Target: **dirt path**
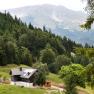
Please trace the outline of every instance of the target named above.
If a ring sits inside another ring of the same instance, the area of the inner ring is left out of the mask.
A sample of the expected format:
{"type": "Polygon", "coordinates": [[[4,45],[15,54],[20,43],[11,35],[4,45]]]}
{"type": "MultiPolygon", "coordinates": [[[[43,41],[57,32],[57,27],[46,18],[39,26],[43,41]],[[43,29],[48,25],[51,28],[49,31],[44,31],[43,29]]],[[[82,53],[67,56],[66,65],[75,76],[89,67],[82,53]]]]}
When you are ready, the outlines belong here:
{"type": "Polygon", "coordinates": [[[60,88],[55,86],[51,86],[51,89],[47,90],[48,91],[44,94],[50,94],[57,93],[55,94],[59,93],[57,94],[63,94],[61,93],[65,90],[62,88],[60,88]]]}
{"type": "Polygon", "coordinates": [[[50,94],[55,93],[59,93],[58,90],[46,90],[48,91],[44,94],[50,94]]]}
{"type": "Polygon", "coordinates": [[[81,90],[79,88],[78,93],[79,94],[90,94],[86,92],[87,91],[81,90]]]}

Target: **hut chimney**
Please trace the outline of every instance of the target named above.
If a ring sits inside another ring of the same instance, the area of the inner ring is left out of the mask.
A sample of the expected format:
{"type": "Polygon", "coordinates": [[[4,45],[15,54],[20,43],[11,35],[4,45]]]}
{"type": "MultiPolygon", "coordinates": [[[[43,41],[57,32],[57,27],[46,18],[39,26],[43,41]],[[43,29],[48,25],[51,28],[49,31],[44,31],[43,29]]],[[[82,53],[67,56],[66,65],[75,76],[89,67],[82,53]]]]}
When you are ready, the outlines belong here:
{"type": "Polygon", "coordinates": [[[22,67],[20,67],[20,71],[22,71],[22,67]]]}

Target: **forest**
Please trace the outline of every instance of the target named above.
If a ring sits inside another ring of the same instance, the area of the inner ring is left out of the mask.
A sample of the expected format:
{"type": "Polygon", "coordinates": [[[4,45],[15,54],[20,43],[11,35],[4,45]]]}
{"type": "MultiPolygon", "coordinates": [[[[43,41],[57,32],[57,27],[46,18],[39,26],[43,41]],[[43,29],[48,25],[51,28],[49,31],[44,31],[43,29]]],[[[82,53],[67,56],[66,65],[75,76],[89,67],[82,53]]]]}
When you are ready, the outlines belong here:
{"type": "Polygon", "coordinates": [[[22,64],[30,66],[30,67],[41,68],[44,73],[45,70],[45,74],[48,72],[53,72],[51,73],[59,74],[62,79],[64,79],[65,84],[66,86],[66,90],[67,90],[66,94],[76,94],[76,92],[75,87],[78,86],[85,87],[85,83],[89,83],[93,88],[94,82],[94,47],[87,44],[87,42],[83,47],[83,45],[71,40],[64,36],[63,38],[59,36],[52,33],[51,34],[51,30],[47,30],[44,25],[43,28],[34,27],[31,23],[28,26],[27,24],[22,22],[20,19],[15,16],[14,18],[8,13],[4,12],[6,13],[0,13],[0,66],[4,66],[8,64],[14,64],[18,65],[22,64]]]}
{"type": "MultiPolygon", "coordinates": [[[[71,40],[66,38],[66,37],[61,38],[61,37],[56,35],[52,33],[48,29],[47,31],[44,25],[43,29],[35,27],[32,26],[31,23],[28,25],[27,25],[20,20],[20,19],[15,16],[15,18],[14,18],[8,13],[0,13],[0,65],[2,66],[8,64],[23,64],[30,65],[30,66],[34,63],[40,60],[43,50],[49,49],[49,53],[53,53],[54,57],[54,58],[58,56],[63,54],[69,57],[71,52],[74,52],[74,47],[82,47],[82,45],[80,44],[78,44],[71,40]]],[[[49,63],[51,63],[50,61],[49,63]]]]}

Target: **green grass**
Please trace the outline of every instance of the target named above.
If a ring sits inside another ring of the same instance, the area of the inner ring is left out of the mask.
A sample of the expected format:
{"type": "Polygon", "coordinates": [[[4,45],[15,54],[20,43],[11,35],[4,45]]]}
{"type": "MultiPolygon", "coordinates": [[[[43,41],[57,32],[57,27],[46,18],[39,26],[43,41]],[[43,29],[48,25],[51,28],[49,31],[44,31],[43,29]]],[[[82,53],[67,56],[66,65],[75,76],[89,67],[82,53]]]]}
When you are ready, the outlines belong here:
{"type": "Polygon", "coordinates": [[[85,89],[85,91],[86,91],[90,94],[94,94],[94,87],[92,90],[91,87],[87,86],[85,89]]]}
{"type": "Polygon", "coordinates": [[[5,85],[0,85],[0,94],[44,94],[46,91],[43,89],[35,89],[27,88],[23,88],[15,86],[5,85]]]}
{"type": "Polygon", "coordinates": [[[0,70],[0,77],[3,78],[10,78],[10,75],[8,73],[4,72],[1,72],[0,70]]]}
{"type": "MultiPolygon", "coordinates": [[[[37,88],[38,89],[34,88],[26,88],[22,87],[24,88],[21,87],[8,85],[0,85],[0,94],[48,94],[50,93],[47,93],[48,90],[37,88]]],[[[50,94],[60,94],[60,92],[51,92],[50,94]]],[[[64,94],[63,92],[62,94],[64,94]]]]}
{"type": "MultiPolygon", "coordinates": [[[[48,73],[50,74],[47,76],[47,79],[58,84],[63,83],[64,83],[63,80],[59,77],[60,76],[52,73],[48,73]]],[[[77,87],[78,89],[79,90],[85,92],[85,94],[94,94],[94,89],[92,89],[88,86],[86,86],[86,88],[77,87]]]]}
{"type": "Polygon", "coordinates": [[[59,77],[60,76],[52,73],[49,73],[49,75],[47,75],[47,79],[58,84],[63,83],[63,80],[59,77]]]}
{"type": "MultiPolygon", "coordinates": [[[[44,94],[45,90],[41,89],[33,89],[23,88],[15,86],[4,85],[0,85],[0,94],[44,94]]],[[[14,65],[9,65],[5,66],[1,67],[3,66],[0,66],[0,77],[10,78],[10,77],[9,73],[10,69],[17,67],[20,67],[18,66],[13,64],[14,65]]],[[[60,77],[58,77],[60,76],[52,73],[49,73],[49,75],[47,75],[47,79],[57,84],[65,83],[63,81],[60,77]]],[[[85,94],[94,94],[94,89],[91,89],[88,85],[85,89],[83,88],[78,87],[77,86],[78,90],[81,90],[88,93],[85,94]]],[[[22,67],[28,67],[24,65],[23,65],[19,65],[22,67]]],[[[58,93],[51,93],[54,94],[60,94],[58,93]]]]}
{"type": "MultiPolygon", "coordinates": [[[[47,90],[43,89],[36,89],[26,88],[22,88],[17,86],[5,85],[1,84],[0,87],[0,94],[46,94],[47,92],[47,90]]],[[[24,65],[22,65],[18,66],[13,64],[5,66],[0,66],[0,77],[10,78],[9,72],[12,68],[21,67],[19,66],[24,67],[28,67],[24,65]]],[[[49,73],[48,77],[47,75],[48,80],[50,80],[56,83],[62,83],[63,82],[59,77],[59,76],[55,74],[49,73]]],[[[59,92],[55,93],[56,92],[51,92],[51,94],[61,94],[59,92]]]]}
{"type": "Polygon", "coordinates": [[[81,90],[85,92],[87,93],[85,94],[94,94],[94,87],[93,90],[90,86],[86,86],[86,88],[76,87],[79,89],[77,90],[81,90]]]}

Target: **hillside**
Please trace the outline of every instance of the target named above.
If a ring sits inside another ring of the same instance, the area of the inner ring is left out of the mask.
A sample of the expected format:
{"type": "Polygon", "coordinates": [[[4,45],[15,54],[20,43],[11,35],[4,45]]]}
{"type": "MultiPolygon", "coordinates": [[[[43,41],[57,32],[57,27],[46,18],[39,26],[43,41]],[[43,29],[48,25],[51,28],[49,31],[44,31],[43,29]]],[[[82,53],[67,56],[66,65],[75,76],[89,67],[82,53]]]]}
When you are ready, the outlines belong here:
{"type": "Polygon", "coordinates": [[[94,39],[93,37],[94,33],[92,28],[91,32],[85,31],[87,30],[83,30],[78,26],[85,21],[86,15],[84,12],[76,11],[71,10],[66,8],[63,6],[47,5],[37,5],[35,6],[30,6],[14,9],[6,10],[9,11],[13,16],[16,15],[18,17],[20,17],[22,21],[28,23],[26,24],[31,23],[33,24],[31,25],[42,28],[44,25],[48,29],[50,28],[54,34],[57,34],[61,36],[61,37],[65,36],[79,43],[81,43],[85,44],[86,42],[90,44],[90,45],[94,45],[94,39]],[[83,31],[85,32],[82,32],[83,31]]]}
{"type": "MultiPolygon", "coordinates": [[[[0,94],[17,94],[15,93],[20,94],[32,94],[30,93],[37,94],[46,94],[44,93],[48,94],[48,91],[51,91],[51,94],[61,94],[59,92],[55,93],[52,89],[52,92],[50,89],[36,88],[28,88],[22,87],[24,88],[17,86],[13,86],[6,84],[0,84],[0,94]]],[[[9,72],[11,68],[13,68],[20,67],[16,65],[6,65],[8,66],[6,66],[1,67],[0,65],[0,77],[4,77],[5,79],[9,79],[10,77],[9,72]]],[[[53,82],[54,84],[58,85],[64,83],[63,81],[59,76],[59,75],[51,73],[50,72],[48,76],[47,74],[47,80],[49,80],[53,82]]],[[[82,94],[81,92],[83,92],[83,94],[88,94],[93,94],[94,90],[92,89],[91,89],[88,85],[85,89],[80,87],[77,87],[80,92],[80,93],[78,94],[82,94]]],[[[22,65],[19,66],[21,67],[27,67],[29,66],[22,65]]],[[[64,94],[66,93],[61,93],[64,94]]]]}
{"type": "Polygon", "coordinates": [[[52,32],[47,31],[45,27],[44,26],[43,30],[39,28],[34,28],[31,24],[28,26],[19,19],[16,16],[13,20],[13,17],[8,13],[2,14],[4,13],[0,13],[0,56],[0,61],[1,61],[0,65],[13,64],[25,64],[30,66],[32,65],[31,62],[36,62],[36,58],[39,59],[40,55],[40,51],[44,49],[48,43],[50,45],[52,50],[58,55],[65,53],[69,53],[69,55],[72,50],[73,52],[73,48],[76,47],[82,46],[78,44],[77,45],[74,41],[70,41],[72,40],[65,38],[67,37],[62,38],[51,33],[52,32]]]}
{"type": "Polygon", "coordinates": [[[25,94],[23,93],[30,94],[31,92],[34,94],[59,94],[59,92],[65,93],[63,91],[65,90],[66,93],[77,94],[76,92],[78,92],[78,94],[92,94],[91,92],[94,92],[94,91],[91,87],[90,89],[89,83],[92,87],[94,85],[93,81],[94,73],[94,47],[89,45],[90,44],[85,44],[85,46],[83,46],[68,38],[64,36],[63,38],[60,36],[53,33],[44,26],[43,27],[43,28],[38,27],[34,27],[31,23],[29,24],[24,23],[20,18],[16,18],[18,16],[12,17],[10,13],[7,13],[5,10],[5,13],[0,13],[0,79],[1,83],[0,88],[0,94],[4,94],[2,93],[9,94],[16,93],[16,90],[18,94],[25,94]],[[33,85],[34,89],[29,89],[29,88],[6,85],[4,84],[10,84],[11,81],[17,81],[27,82],[27,77],[26,80],[23,77],[23,75],[21,79],[21,74],[23,74],[25,73],[25,76],[30,74],[32,79],[28,78],[28,83],[32,82],[34,86],[33,85]],[[31,75],[33,71],[26,71],[28,72],[23,71],[23,67],[31,67],[35,69],[37,69],[35,75],[31,75]],[[19,72],[20,74],[12,75],[13,70],[9,70],[15,67],[19,72]],[[43,89],[48,85],[45,85],[47,81],[51,81],[50,89],[43,89]],[[12,76],[16,77],[15,76],[19,78],[18,80],[10,80],[11,78],[9,74],[9,72],[12,76]],[[90,92],[88,93],[88,89],[90,92]],[[40,87],[43,86],[43,88],[40,87]]]}

